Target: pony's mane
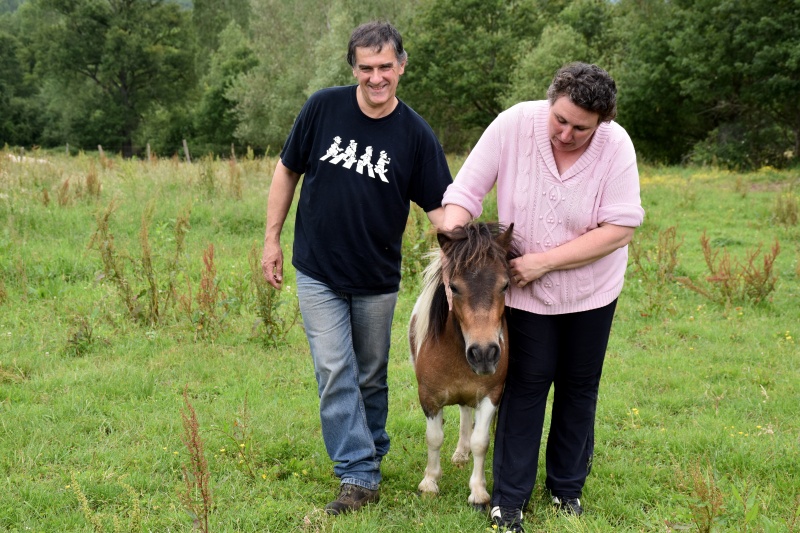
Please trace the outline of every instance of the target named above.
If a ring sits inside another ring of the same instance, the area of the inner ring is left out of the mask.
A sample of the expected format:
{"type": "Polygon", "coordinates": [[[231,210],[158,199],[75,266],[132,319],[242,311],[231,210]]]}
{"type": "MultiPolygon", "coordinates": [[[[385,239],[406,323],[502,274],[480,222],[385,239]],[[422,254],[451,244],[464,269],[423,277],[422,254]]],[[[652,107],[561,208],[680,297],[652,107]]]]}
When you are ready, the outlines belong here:
{"type": "Polygon", "coordinates": [[[449,312],[443,279],[445,272],[450,280],[468,270],[475,270],[498,261],[503,265],[507,272],[510,268],[509,261],[520,254],[513,238],[506,247],[496,238],[508,229],[500,223],[472,222],[444,234],[448,237],[439,249],[429,254],[430,262],[424,272],[422,290],[414,310],[416,316],[414,336],[418,347],[428,336],[439,337],[444,330],[449,312]]]}

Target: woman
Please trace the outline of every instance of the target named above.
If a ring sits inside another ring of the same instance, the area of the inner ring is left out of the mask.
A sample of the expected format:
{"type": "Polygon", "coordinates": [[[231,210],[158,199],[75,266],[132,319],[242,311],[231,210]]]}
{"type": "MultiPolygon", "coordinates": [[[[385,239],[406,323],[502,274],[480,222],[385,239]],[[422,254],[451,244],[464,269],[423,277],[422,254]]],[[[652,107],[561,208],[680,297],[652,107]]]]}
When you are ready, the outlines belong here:
{"type": "Polygon", "coordinates": [[[626,131],[612,120],[616,115],[616,85],[606,71],[594,65],[574,62],[559,69],[547,93],[548,100],[520,103],[500,114],[486,130],[444,196],[444,229],[450,229],[480,215],[482,199],[496,183],[499,220],[505,224],[513,223],[523,255],[512,262],[512,284],[505,300],[509,327],[510,365],[504,394],[498,413],[493,466],[492,520],[501,531],[523,532],[522,511],[530,498],[535,481],[549,386],[554,385],[554,399],[546,455],[546,485],[557,508],[578,515],[583,512],[580,499],[593,456],[595,411],[603,362],[617,299],[622,288],[627,260],[627,246],[645,214],[641,206],[635,151],[626,131]]]}

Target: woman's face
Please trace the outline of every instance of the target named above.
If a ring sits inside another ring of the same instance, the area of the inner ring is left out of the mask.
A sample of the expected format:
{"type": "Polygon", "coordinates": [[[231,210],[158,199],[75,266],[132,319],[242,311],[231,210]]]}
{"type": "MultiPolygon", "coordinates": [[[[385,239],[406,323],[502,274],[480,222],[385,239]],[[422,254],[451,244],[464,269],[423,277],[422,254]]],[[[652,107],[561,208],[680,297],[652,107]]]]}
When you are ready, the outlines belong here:
{"type": "Polygon", "coordinates": [[[588,111],[576,105],[566,96],[561,96],[551,105],[548,123],[549,136],[554,151],[569,152],[585,149],[600,124],[598,113],[588,111]]]}

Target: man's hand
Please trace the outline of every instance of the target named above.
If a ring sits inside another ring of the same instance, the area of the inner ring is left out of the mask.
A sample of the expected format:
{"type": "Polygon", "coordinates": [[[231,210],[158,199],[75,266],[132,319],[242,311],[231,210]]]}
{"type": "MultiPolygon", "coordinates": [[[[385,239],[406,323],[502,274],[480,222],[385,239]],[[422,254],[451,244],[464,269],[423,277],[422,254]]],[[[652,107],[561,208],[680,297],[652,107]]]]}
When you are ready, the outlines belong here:
{"type": "Polygon", "coordinates": [[[265,280],[276,289],[281,289],[283,278],[283,253],[280,244],[265,243],[261,261],[262,270],[265,280]]]}

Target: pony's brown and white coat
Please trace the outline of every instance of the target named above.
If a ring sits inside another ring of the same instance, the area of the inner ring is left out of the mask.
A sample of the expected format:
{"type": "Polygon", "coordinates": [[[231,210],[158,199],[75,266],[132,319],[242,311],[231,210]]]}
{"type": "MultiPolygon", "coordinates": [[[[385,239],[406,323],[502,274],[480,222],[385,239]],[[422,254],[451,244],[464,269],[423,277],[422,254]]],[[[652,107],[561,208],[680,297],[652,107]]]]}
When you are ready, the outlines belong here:
{"type": "Polygon", "coordinates": [[[452,461],[460,466],[467,462],[471,451],[474,461],[470,484],[469,503],[483,509],[489,502],[484,470],[485,457],[488,449],[490,425],[501,397],[508,365],[507,330],[504,315],[505,295],[509,282],[509,259],[517,255],[513,242],[513,226],[506,229],[498,224],[473,222],[438,236],[441,251],[435,254],[425,272],[423,288],[412,313],[409,334],[411,356],[417,379],[420,404],[427,419],[426,439],[428,447],[428,463],[419,490],[424,493],[438,493],[438,480],[441,476],[440,451],[443,441],[443,406],[460,405],[460,424],[459,439],[452,461]],[[452,309],[448,304],[445,281],[452,290],[452,309]]]}

